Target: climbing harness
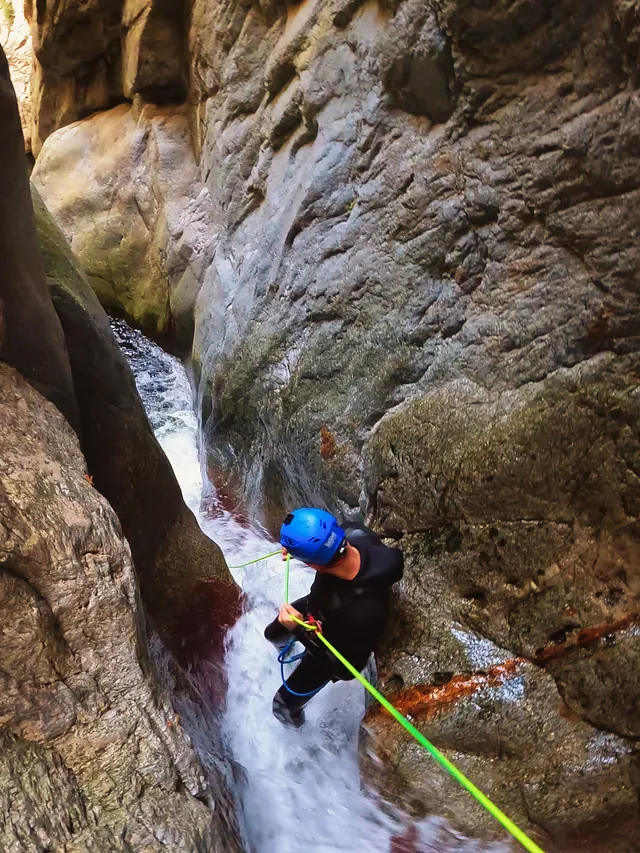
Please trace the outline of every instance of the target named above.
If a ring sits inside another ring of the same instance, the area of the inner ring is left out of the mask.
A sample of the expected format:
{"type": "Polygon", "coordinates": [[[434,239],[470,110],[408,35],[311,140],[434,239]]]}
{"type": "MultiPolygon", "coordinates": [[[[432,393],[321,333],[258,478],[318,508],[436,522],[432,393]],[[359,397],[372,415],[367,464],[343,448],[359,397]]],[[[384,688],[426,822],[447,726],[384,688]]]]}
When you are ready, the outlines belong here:
{"type": "Polygon", "coordinates": [[[306,650],[287,659],[287,655],[295,644],[296,641],[294,637],[288,644],[278,655],[278,661],[280,664],[281,670],[282,684],[286,691],[292,695],[301,698],[311,697],[324,688],[329,681],[325,681],[320,687],[305,693],[300,693],[293,690],[286,682],[287,677],[285,671],[285,664],[292,664],[305,658],[307,654],[306,650]]]}

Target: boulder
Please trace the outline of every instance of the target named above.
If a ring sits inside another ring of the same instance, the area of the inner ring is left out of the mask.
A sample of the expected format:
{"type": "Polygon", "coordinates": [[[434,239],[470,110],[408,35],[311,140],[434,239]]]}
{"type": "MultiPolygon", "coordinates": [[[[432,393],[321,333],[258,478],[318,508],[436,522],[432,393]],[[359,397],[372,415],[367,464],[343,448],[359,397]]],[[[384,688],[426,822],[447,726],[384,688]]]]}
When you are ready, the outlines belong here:
{"type": "MultiPolygon", "coordinates": [[[[437,745],[445,749],[471,778],[517,821],[546,833],[538,839],[545,850],[601,850],[606,837],[608,851],[632,851],[628,839],[638,834],[636,761],[638,698],[634,685],[640,677],[638,540],[637,431],[638,390],[618,364],[607,356],[527,388],[528,402],[514,406],[514,394],[491,406],[484,393],[457,385],[399,408],[378,425],[367,446],[366,461],[379,526],[400,539],[408,565],[391,629],[381,656],[383,685],[437,745]]],[[[467,832],[491,829],[470,800],[457,796],[397,727],[391,727],[379,713],[371,712],[367,726],[400,775],[385,778],[384,786],[410,797],[414,808],[447,813],[467,832]]]]}
{"type": "Polygon", "coordinates": [[[209,195],[198,182],[186,114],[181,108],[132,107],[125,104],[60,130],[46,141],[31,178],[70,243],[71,247],[104,307],[119,313],[150,336],[165,342],[171,340],[187,351],[192,344],[194,303],[204,271],[210,262],[212,238],[208,219],[209,195]]]}
{"type": "Polygon", "coordinates": [[[224,825],[222,815],[208,807],[213,794],[150,658],[145,623],[129,548],[113,509],[93,486],[75,433],[56,408],[7,365],[0,364],[0,562],[0,600],[2,608],[0,643],[0,846],[5,851],[39,850],[156,853],[196,853],[205,849],[222,853],[240,850],[239,843],[224,825]]]}

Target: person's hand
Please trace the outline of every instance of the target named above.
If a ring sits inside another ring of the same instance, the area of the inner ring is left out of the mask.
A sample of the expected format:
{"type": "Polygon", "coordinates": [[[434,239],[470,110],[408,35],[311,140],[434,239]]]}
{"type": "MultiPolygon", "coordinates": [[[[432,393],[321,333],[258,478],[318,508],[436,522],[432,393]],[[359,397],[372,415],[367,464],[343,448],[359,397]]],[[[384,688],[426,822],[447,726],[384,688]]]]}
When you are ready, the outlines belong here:
{"type": "Polygon", "coordinates": [[[294,616],[303,621],[304,616],[291,605],[287,603],[281,605],[278,616],[278,622],[285,628],[291,631],[297,627],[297,623],[290,617],[294,616]]]}
{"type": "Polygon", "coordinates": [[[283,547],[282,550],[282,557],[283,561],[287,559],[288,555],[288,553],[287,549],[283,547]]]}

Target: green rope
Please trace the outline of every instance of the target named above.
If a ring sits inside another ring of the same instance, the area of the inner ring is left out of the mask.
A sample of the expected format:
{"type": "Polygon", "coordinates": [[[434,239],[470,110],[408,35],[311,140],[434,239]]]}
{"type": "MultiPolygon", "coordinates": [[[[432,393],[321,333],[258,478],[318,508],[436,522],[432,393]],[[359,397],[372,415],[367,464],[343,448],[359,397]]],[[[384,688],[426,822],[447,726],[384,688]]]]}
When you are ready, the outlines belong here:
{"type": "Polygon", "coordinates": [[[285,585],[285,602],[288,603],[289,601],[289,593],[290,571],[290,554],[287,553],[286,560],[285,585]]]}
{"type": "Polygon", "coordinates": [[[269,554],[263,556],[256,559],[251,560],[239,565],[232,566],[228,566],[229,569],[241,569],[254,564],[278,555],[281,555],[282,551],[280,549],[269,554]]]}
{"type": "MultiPolygon", "coordinates": [[[[398,710],[327,640],[317,626],[305,622],[292,615],[291,619],[304,628],[315,631],[317,636],[340,662],[364,687],[460,785],[470,793],[529,853],[545,853],[542,849],[530,838],[479,789],[398,710]]],[[[289,558],[286,559],[285,600],[288,604],[289,592],[289,558]]]]}

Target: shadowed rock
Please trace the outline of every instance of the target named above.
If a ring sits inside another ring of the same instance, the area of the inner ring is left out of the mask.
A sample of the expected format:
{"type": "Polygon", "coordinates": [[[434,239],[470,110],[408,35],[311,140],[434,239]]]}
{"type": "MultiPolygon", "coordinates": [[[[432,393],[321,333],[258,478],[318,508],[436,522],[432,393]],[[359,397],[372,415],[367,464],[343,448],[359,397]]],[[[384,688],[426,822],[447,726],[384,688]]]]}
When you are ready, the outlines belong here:
{"type": "Polygon", "coordinates": [[[79,429],[79,420],[69,365],[66,353],[63,332],[48,293],[42,261],[38,250],[34,218],[30,199],[23,139],[17,103],[4,53],[0,47],[0,151],[2,166],[0,170],[0,358],[13,365],[45,396],[57,405],[75,429],[79,429]]]}
{"type": "Polygon", "coordinates": [[[0,603],[2,611],[0,651],[0,847],[7,851],[54,849],[62,852],[97,850],[101,853],[155,853],[239,850],[233,835],[207,804],[215,796],[150,662],[143,615],[130,552],[114,510],[90,483],[78,440],[63,416],[8,366],[0,364],[0,554],[0,603]]]}
{"type": "Polygon", "coordinates": [[[186,95],[183,49],[186,8],[181,0],[91,0],[80,5],[69,0],[47,0],[38,3],[32,21],[35,68],[32,83],[33,145],[36,155],[46,138],[57,129],[98,110],[106,109],[137,95],[151,102],[183,101],[186,95]]]}

